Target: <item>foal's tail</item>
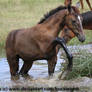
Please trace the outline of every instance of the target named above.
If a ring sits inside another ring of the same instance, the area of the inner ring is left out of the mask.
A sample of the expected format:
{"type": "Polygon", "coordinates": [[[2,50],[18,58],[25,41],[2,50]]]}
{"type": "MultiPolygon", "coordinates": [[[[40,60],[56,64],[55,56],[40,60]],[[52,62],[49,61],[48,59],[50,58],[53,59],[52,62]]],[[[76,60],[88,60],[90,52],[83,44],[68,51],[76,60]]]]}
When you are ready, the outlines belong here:
{"type": "Polygon", "coordinates": [[[9,33],[7,37],[6,42],[5,48],[8,49],[6,48],[11,48],[13,46],[14,40],[14,35],[13,31],[9,33]]]}
{"type": "Polygon", "coordinates": [[[12,31],[8,34],[5,45],[6,55],[10,52],[13,52],[14,50],[15,43],[16,41],[16,35],[18,31],[19,30],[15,30],[13,31],[12,31]]]}

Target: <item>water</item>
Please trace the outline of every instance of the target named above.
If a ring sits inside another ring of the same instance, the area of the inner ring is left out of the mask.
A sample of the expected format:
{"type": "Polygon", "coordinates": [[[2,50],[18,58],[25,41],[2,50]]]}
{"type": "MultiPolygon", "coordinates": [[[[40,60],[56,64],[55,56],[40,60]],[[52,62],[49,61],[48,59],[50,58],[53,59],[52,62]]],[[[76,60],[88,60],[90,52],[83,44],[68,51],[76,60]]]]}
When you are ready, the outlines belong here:
{"type": "MultiPolygon", "coordinates": [[[[45,60],[37,60],[39,61],[35,61],[32,67],[29,72],[29,75],[36,79],[36,78],[40,78],[38,77],[43,78],[44,78],[48,76],[48,68],[47,61],[45,60]]],[[[9,66],[6,58],[0,58],[0,80],[3,81],[4,80],[9,81],[12,79],[10,77],[9,66]]],[[[57,66],[56,64],[55,72],[59,71],[61,67],[61,63],[65,60],[58,58],[61,56],[59,55],[58,54],[57,66]]],[[[23,64],[23,62],[20,58],[19,63],[19,67],[21,68],[23,64]]]]}
{"type": "Polygon", "coordinates": [[[86,45],[79,45],[75,46],[77,45],[72,46],[68,46],[69,49],[74,51],[71,52],[77,52],[81,50],[82,51],[86,51],[86,53],[92,53],[92,44],[88,44],[86,45]]]}
{"type": "MultiPolygon", "coordinates": [[[[11,78],[9,70],[9,66],[6,58],[0,58],[0,87],[13,87],[17,86],[17,87],[21,86],[25,87],[30,86],[34,86],[34,85],[38,87],[40,86],[44,87],[48,87],[49,84],[49,87],[53,85],[53,87],[57,85],[56,84],[60,86],[61,88],[62,84],[63,83],[65,82],[66,86],[68,85],[69,87],[73,85],[74,81],[71,83],[71,81],[69,82],[70,81],[60,81],[56,80],[55,82],[55,79],[50,80],[46,79],[48,78],[48,68],[47,61],[45,60],[39,60],[35,62],[34,63],[32,67],[29,72],[30,77],[32,77],[32,80],[28,79],[27,80],[22,78],[18,79],[20,80],[12,81],[11,78]]],[[[92,53],[92,43],[91,45],[78,46],[74,46],[72,47],[70,46],[68,47],[70,51],[71,49],[72,54],[73,52],[77,52],[78,49],[85,50],[90,53],[92,53]]],[[[55,70],[55,74],[60,71],[61,66],[62,68],[61,63],[64,62],[66,61],[62,59],[61,58],[61,49],[60,51],[57,56],[58,56],[57,64],[55,70]]],[[[20,68],[21,68],[23,64],[23,60],[22,62],[21,58],[19,64],[20,68]]],[[[87,80],[91,83],[89,84],[92,84],[92,78],[90,82],[90,79],[87,80]]],[[[81,85],[83,85],[82,82],[81,83],[81,85]]],[[[85,85],[87,84],[89,83],[85,83],[85,85]]],[[[82,81],[84,79],[80,80],[82,81]]],[[[7,91],[2,91],[5,92],[7,91]]],[[[77,85],[79,85],[78,83],[77,85]]]]}
{"type": "MultiPolygon", "coordinates": [[[[33,65],[29,72],[29,75],[33,76],[33,78],[39,78],[37,77],[44,78],[48,76],[48,68],[47,61],[45,60],[38,60],[40,61],[36,61],[33,65]]],[[[0,80],[7,80],[7,81],[11,80],[10,77],[9,67],[7,61],[7,59],[5,58],[0,58],[0,80]]],[[[70,51],[71,50],[72,52],[76,52],[81,49],[82,50],[86,50],[86,52],[92,53],[92,44],[88,45],[84,45],[80,46],[81,45],[77,46],[70,46],[68,47],[70,51]]],[[[61,52],[63,51],[59,51],[58,56],[57,54],[58,58],[57,63],[55,70],[55,72],[59,71],[61,67],[61,63],[65,61],[62,59],[61,58],[61,52]]],[[[19,65],[20,63],[19,67],[20,65],[20,69],[23,64],[22,60],[20,59],[19,65]]]]}
{"type": "MultiPolygon", "coordinates": [[[[35,62],[34,63],[32,67],[29,72],[30,78],[28,78],[26,79],[20,76],[20,79],[12,81],[11,78],[9,70],[9,66],[6,58],[0,58],[0,86],[1,90],[0,91],[3,92],[9,92],[9,88],[21,88],[21,86],[24,87],[26,87],[38,85],[38,87],[44,83],[39,83],[43,80],[40,80],[40,81],[36,83],[36,79],[37,80],[40,78],[48,78],[48,68],[47,61],[45,60],[39,60],[35,62]],[[40,84],[37,84],[38,83],[40,84]],[[33,85],[30,85],[31,84],[33,85]],[[3,89],[4,88],[6,89],[3,89]]],[[[61,67],[61,63],[65,61],[64,60],[59,58],[60,56],[60,52],[58,55],[58,59],[57,64],[55,70],[55,72],[58,72],[59,71],[61,67]]],[[[22,67],[23,63],[23,62],[20,58],[19,63],[20,69],[22,67]]],[[[48,92],[44,90],[43,92],[48,92]]],[[[22,91],[16,90],[20,92],[22,91]]],[[[42,91],[38,91],[36,92],[40,92],[42,91]]],[[[26,90],[25,92],[27,92],[26,90]]],[[[32,92],[34,92],[33,90],[32,92]]]]}

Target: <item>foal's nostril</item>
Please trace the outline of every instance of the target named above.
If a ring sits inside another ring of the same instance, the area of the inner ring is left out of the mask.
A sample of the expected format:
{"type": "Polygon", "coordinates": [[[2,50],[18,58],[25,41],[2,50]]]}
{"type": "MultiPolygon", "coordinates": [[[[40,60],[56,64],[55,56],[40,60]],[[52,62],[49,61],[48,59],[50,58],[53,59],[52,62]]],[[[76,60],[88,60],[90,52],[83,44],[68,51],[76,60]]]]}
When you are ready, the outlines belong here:
{"type": "Polygon", "coordinates": [[[85,40],[85,36],[82,37],[81,38],[80,36],[79,41],[84,42],[85,40]]]}
{"type": "Polygon", "coordinates": [[[81,42],[84,42],[85,40],[86,39],[82,39],[81,42]]]}
{"type": "Polygon", "coordinates": [[[77,36],[80,42],[84,42],[85,40],[85,36],[83,35],[79,35],[77,36]]]}

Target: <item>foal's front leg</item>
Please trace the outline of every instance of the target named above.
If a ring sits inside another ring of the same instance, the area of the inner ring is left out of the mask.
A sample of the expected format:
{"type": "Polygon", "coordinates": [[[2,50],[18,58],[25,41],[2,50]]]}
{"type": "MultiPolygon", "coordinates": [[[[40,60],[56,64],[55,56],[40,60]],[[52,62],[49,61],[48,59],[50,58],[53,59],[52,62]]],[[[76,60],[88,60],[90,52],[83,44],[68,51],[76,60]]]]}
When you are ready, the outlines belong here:
{"type": "Polygon", "coordinates": [[[57,55],[54,56],[50,59],[48,61],[48,72],[49,76],[53,76],[53,75],[57,61],[57,55]]]}
{"type": "Polygon", "coordinates": [[[53,42],[52,45],[53,43],[53,48],[57,47],[55,46],[59,44],[60,46],[61,44],[61,46],[64,50],[67,56],[69,63],[67,67],[67,70],[72,70],[73,62],[72,61],[73,57],[71,53],[69,51],[65,43],[63,38],[61,38],[57,37],[53,42]]]}
{"type": "Polygon", "coordinates": [[[62,45],[61,46],[64,50],[67,56],[69,63],[66,71],[65,71],[58,77],[61,79],[67,78],[66,77],[70,71],[71,69],[72,71],[72,66],[73,66],[72,62],[73,56],[72,55],[68,50],[65,43],[64,42],[63,38],[61,38],[57,37],[53,42],[52,44],[54,49],[57,44],[58,44],[62,45]]]}

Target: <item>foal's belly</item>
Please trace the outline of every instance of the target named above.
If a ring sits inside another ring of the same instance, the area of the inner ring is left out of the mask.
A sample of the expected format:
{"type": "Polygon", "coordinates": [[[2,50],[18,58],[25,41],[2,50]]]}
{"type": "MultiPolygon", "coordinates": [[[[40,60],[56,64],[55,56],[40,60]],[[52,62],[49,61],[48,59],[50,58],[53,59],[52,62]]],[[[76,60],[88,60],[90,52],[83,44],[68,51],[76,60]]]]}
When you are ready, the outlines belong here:
{"type": "Polygon", "coordinates": [[[50,52],[46,53],[48,52],[44,52],[39,50],[35,51],[32,51],[28,50],[30,51],[26,51],[22,50],[24,51],[18,51],[18,55],[24,60],[31,60],[29,61],[41,60],[45,59],[46,60],[50,59],[55,53],[54,50],[50,52]]]}
{"type": "Polygon", "coordinates": [[[20,58],[24,60],[25,61],[26,60],[30,61],[41,60],[46,59],[47,61],[46,55],[40,54],[32,54],[20,53],[20,58]]]}

